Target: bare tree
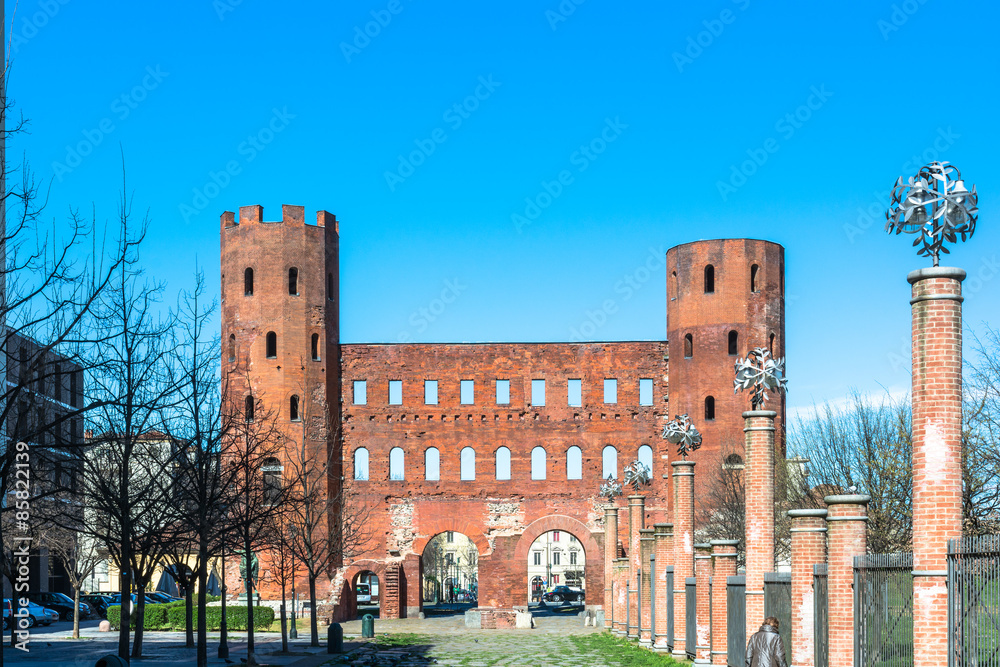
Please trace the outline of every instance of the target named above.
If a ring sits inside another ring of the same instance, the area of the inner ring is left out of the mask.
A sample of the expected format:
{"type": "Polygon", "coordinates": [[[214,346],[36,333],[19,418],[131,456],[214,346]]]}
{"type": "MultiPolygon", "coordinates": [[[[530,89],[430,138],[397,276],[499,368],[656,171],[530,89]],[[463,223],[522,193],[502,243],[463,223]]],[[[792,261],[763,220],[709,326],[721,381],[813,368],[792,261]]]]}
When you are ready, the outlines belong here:
{"type": "Polygon", "coordinates": [[[967,360],[963,428],[963,519],[964,533],[970,535],[996,534],[1000,532],[1000,458],[1000,330],[987,327],[981,336],[973,334],[973,355],[967,360]]]}
{"type": "Polygon", "coordinates": [[[73,638],[79,640],[81,591],[85,581],[94,571],[99,563],[106,559],[106,551],[94,540],[87,537],[80,529],[68,528],[51,522],[41,536],[40,545],[48,549],[49,554],[58,560],[66,573],[74,593],[73,638]]]}

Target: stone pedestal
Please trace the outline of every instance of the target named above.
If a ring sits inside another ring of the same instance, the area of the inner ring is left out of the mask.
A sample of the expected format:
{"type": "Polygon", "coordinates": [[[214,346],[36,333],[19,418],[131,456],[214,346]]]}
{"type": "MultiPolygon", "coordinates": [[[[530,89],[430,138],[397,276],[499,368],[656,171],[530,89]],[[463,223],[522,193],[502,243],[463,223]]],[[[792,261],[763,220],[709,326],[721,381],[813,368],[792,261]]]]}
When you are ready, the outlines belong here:
{"type": "Polygon", "coordinates": [[[786,512],[791,519],[791,544],[792,594],[791,667],[814,667],[815,649],[814,635],[815,627],[813,577],[814,565],[826,562],[827,509],[797,509],[786,512]]]}
{"type": "Polygon", "coordinates": [[[762,625],[764,618],[764,574],[774,570],[774,421],[777,413],[769,410],[744,411],[746,464],[745,471],[746,506],[745,514],[746,546],[746,627],[747,639],[762,625]]]}
{"type": "Polygon", "coordinates": [[[853,560],[855,556],[864,554],[866,550],[866,510],[870,497],[866,495],[838,495],[825,497],[825,501],[828,506],[827,525],[828,555],[828,665],[854,665],[854,637],[855,629],[853,587],[853,560]]]}

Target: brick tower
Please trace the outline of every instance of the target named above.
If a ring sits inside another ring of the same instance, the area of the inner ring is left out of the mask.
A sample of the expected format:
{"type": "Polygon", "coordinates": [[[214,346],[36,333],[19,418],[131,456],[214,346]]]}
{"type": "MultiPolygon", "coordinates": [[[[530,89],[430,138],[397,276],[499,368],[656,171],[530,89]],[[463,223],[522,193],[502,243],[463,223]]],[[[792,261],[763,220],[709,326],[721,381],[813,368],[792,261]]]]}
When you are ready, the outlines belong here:
{"type": "MultiPolygon", "coordinates": [[[[667,335],[670,365],[669,404],[670,415],[687,413],[703,435],[704,446],[691,457],[696,462],[705,462],[700,468],[706,476],[720,449],[727,448],[742,449],[744,421],[742,414],[749,406],[746,396],[733,395],[734,361],[755,347],[769,348],[775,358],[785,357],[784,276],[784,247],[773,242],[749,239],[724,239],[692,242],[671,248],[666,253],[667,291],[667,335]]],[[[777,411],[775,444],[779,454],[784,452],[783,424],[785,398],[773,396],[766,407],[777,411]]]]}
{"type": "MultiPolygon", "coordinates": [[[[222,366],[224,377],[228,374],[230,398],[240,402],[252,394],[258,407],[273,415],[287,445],[282,466],[290,465],[292,453],[303,444],[318,460],[335,462],[327,477],[329,493],[339,494],[341,475],[339,424],[341,370],[339,336],[339,237],[336,216],[319,210],[316,225],[305,224],[304,207],[283,205],[281,221],[265,223],[261,205],[240,207],[238,220],[232,211],[221,215],[222,366]]],[[[267,590],[268,577],[261,577],[263,598],[277,599],[278,593],[267,590]]],[[[232,591],[237,582],[229,582],[232,591]]]]}

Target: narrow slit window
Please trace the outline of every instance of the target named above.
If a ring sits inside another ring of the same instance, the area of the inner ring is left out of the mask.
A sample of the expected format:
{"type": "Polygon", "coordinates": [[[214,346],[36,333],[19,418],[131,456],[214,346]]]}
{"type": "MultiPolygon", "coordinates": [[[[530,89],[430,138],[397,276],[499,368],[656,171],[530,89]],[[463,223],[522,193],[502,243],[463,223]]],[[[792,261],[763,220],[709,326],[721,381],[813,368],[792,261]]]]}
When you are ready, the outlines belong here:
{"type": "Polygon", "coordinates": [[[693,338],[692,334],[686,334],[684,338],[684,358],[693,358],[693,338]]]}
{"type": "Polygon", "coordinates": [[[276,333],[272,331],[266,334],[266,358],[276,358],[276,333]]]}
{"type": "Polygon", "coordinates": [[[391,405],[402,405],[402,380],[390,380],[388,388],[388,403],[391,405]]]}
{"type": "Polygon", "coordinates": [[[653,406],[653,379],[649,378],[642,378],[639,382],[639,402],[641,406],[653,406]]]}
{"type": "Polygon", "coordinates": [[[750,269],[750,292],[759,292],[758,277],[759,267],[757,264],[753,264],[750,269]]]}
{"type": "Polygon", "coordinates": [[[715,400],[713,396],[707,396],[705,399],[705,420],[715,420],[715,400]]]}
{"type": "Polygon", "coordinates": [[[300,408],[300,400],[298,395],[291,395],[289,402],[289,417],[291,421],[301,421],[300,408]]]}
{"type": "Polygon", "coordinates": [[[511,480],[511,454],[509,448],[502,446],[496,450],[496,480],[511,480]]]}
{"type": "Polygon", "coordinates": [[[434,447],[430,447],[425,452],[425,480],[430,481],[440,481],[440,454],[438,449],[434,447]]]}
{"type": "Polygon", "coordinates": [[[604,380],[604,404],[616,404],[618,401],[618,388],[617,379],[611,379],[609,378],[604,380]]]}
{"type": "Polygon", "coordinates": [[[289,295],[298,296],[298,269],[295,267],[291,267],[288,272],[288,287],[289,295]]]}
{"type": "Polygon", "coordinates": [[[460,400],[462,405],[474,405],[474,380],[461,380],[460,385],[460,400]]]}
{"type": "Polygon", "coordinates": [[[313,361],[320,361],[321,359],[320,355],[319,342],[320,339],[319,334],[315,333],[311,337],[311,353],[313,361]]]}
{"type": "Polygon", "coordinates": [[[670,296],[671,300],[675,300],[679,296],[678,291],[678,286],[677,275],[676,271],[671,272],[670,285],[670,296]]]}
{"type": "Polygon", "coordinates": [[[357,448],[354,453],[354,480],[369,480],[369,454],[367,448],[357,448]]]}
{"type": "Polygon", "coordinates": [[[615,478],[616,480],[618,476],[617,465],[617,451],[614,446],[608,445],[603,448],[602,455],[602,479],[615,478]]]}
{"type": "Polygon", "coordinates": [[[704,268],[704,293],[715,293],[715,270],[713,265],[709,264],[704,268]]]}
{"type": "Polygon", "coordinates": [[[236,361],[236,338],[234,334],[229,335],[229,362],[232,363],[236,361]]]}
{"type": "Polygon", "coordinates": [[[466,447],[461,450],[460,459],[460,475],[462,481],[470,481],[475,480],[475,458],[476,460],[475,451],[472,447],[466,447]]]}
{"type": "Polygon", "coordinates": [[[652,478],[653,466],[653,449],[648,445],[641,445],[638,450],[638,461],[646,467],[650,474],[652,478]]]}
{"type": "Polygon", "coordinates": [[[244,273],[245,291],[245,295],[249,296],[253,295],[254,289],[254,273],[253,268],[247,267],[244,273]]]}
{"type": "Polygon", "coordinates": [[[576,446],[571,446],[567,451],[566,465],[567,467],[566,472],[568,480],[577,480],[582,479],[582,450],[576,446]]]}
{"type": "Polygon", "coordinates": [[[772,358],[774,357],[774,350],[775,334],[771,333],[769,337],[769,352],[772,358]]]}
{"type": "Polygon", "coordinates": [[[738,355],[738,332],[735,330],[731,330],[728,335],[728,353],[730,356],[734,356],[738,355]]]}
{"type": "Polygon", "coordinates": [[[531,405],[535,407],[545,406],[545,379],[533,379],[531,382],[531,405]]]}
{"type": "Polygon", "coordinates": [[[395,447],[390,450],[389,462],[390,466],[390,472],[389,479],[395,481],[405,480],[405,472],[404,468],[405,458],[404,450],[399,447],[395,447]]]}
{"type": "Polygon", "coordinates": [[[582,405],[582,379],[568,379],[568,406],[578,407],[582,405]]]}
{"type": "Polygon", "coordinates": [[[333,274],[328,272],[327,277],[327,299],[332,301],[334,298],[334,287],[333,274]]]}
{"type": "Polygon", "coordinates": [[[255,403],[254,398],[251,394],[245,397],[245,421],[250,422],[254,421],[255,403]]]}
{"type": "Polygon", "coordinates": [[[366,405],[367,401],[367,384],[366,380],[355,380],[353,383],[353,405],[366,405]]]}
{"type": "Polygon", "coordinates": [[[546,476],[547,458],[545,448],[538,446],[532,449],[531,456],[531,480],[545,480],[546,476]]]}
{"type": "Polygon", "coordinates": [[[496,379],[496,403],[499,405],[509,405],[510,401],[510,381],[506,380],[496,379]]]}

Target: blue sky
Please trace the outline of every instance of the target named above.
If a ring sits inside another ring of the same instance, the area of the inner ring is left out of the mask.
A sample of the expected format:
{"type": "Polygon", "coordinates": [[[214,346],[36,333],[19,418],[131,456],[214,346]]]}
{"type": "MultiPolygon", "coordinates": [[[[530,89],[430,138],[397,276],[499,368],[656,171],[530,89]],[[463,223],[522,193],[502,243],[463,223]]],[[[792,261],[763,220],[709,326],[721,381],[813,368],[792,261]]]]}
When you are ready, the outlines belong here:
{"type": "Polygon", "coordinates": [[[942,262],[969,270],[965,315],[969,326],[1000,325],[1000,233],[995,225],[1000,177],[996,113],[997,5],[983,2],[840,2],[836,6],[723,0],[693,3],[579,1],[505,2],[423,2],[417,0],[323,3],[210,0],[169,4],[30,0],[6,1],[11,95],[32,126],[11,144],[51,186],[46,216],[61,225],[70,206],[114,219],[124,150],[130,191],[153,222],[142,254],[149,273],[166,281],[172,292],[189,285],[196,262],[218,277],[219,214],[242,205],[263,204],[266,219],[278,219],[283,202],[334,211],[341,223],[342,340],[347,341],[568,341],[608,298],[617,306],[593,335],[605,340],[664,339],[665,271],[658,259],[672,245],[704,238],[747,236],[772,239],[786,247],[787,347],[792,407],[841,398],[851,389],[908,388],[909,271],[927,264],[902,240],[883,233],[879,212],[895,179],[931,159],[952,160],[981,191],[981,222],[975,238],[942,262]],[[454,299],[442,310],[436,305],[443,292],[454,299]],[[632,275],[636,289],[619,288],[632,275]]]}

